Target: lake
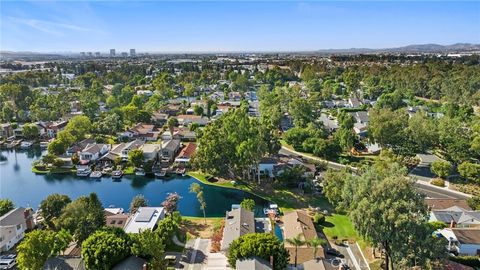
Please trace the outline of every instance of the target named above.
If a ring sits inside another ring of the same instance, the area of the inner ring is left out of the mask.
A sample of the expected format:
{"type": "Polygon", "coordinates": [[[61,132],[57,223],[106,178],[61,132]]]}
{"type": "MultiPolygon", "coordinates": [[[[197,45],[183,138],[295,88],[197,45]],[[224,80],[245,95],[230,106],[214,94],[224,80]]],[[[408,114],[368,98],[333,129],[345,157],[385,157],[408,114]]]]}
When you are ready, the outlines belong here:
{"type": "Polygon", "coordinates": [[[102,202],[104,207],[114,206],[124,208],[127,212],[131,199],[138,194],[143,194],[148,201],[150,206],[159,206],[169,192],[177,192],[182,198],[177,207],[183,216],[203,216],[195,194],[188,192],[190,184],[196,182],[203,187],[207,206],[206,213],[208,217],[221,217],[225,215],[225,211],[230,210],[232,204],[238,204],[245,198],[252,198],[257,202],[256,214],[261,215],[261,210],[268,202],[250,193],[239,190],[225,188],[204,184],[191,177],[176,177],[166,180],[161,180],[152,178],[136,176],[124,176],[120,182],[113,182],[110,177],[103,177],[100,182],[90,178],[82,178],[72,175],[49,174],[45,175],[36,174],[31,171],[31,163],[42,156],[42,151],[38,148],[25,151],[18,150],[10,151],[1,151],[0,153],[7,158],[7,162],[0,162],[0,197],[11,199],[17,207],[30,207],[37,209],[41,201],[51,193],[67,194],[72,200],[80,196],[95,192],[102,202]]]}

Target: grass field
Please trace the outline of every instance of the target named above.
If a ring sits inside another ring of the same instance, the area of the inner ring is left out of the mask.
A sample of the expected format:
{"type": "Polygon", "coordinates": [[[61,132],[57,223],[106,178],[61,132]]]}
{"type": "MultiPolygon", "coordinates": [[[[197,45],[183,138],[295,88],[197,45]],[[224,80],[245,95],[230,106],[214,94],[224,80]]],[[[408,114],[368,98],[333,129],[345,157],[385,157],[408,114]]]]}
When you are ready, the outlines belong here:
{"type": "Polygon", "coordinates": [[[331,239],[336,236],[337,238],[340,239],[358,240],[358,235],[353,226],[353,225],[348,216],[339,214],[332,214],[331,216],[327,216],[326,219],[325,225],[323,230],[327,237],[331,239]]]}

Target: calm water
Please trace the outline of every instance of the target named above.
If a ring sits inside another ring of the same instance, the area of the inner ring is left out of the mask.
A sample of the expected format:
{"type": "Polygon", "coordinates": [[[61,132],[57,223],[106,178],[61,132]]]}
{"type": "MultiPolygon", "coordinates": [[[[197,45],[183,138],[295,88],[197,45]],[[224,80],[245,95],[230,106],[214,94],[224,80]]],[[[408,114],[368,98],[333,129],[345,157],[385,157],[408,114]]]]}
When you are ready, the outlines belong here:
{"type": "Polygon", "coordinates": [[[67,194],[72,199],[93,192],[97,193],[105,208],[112,205],[128,210],[131,199],[138,194],[143,194],[148,200],[150,206],[158,206],[165,198],[167,193],[176,192],[182,196],[178,208],[182,215],[189,216],[203,216],[195,195],[188,192],[190,184],[196,182],[203,186],[207,205],[207,217],[225,216],[225,211],[230,209],[232,204],[238,204],[245,198],[253,198],[258,204],[256,211],[259,215],[261,209],[267,202],[251,194],[239,190],[229,189],[203,184],[190,177],[180,177],[167,180],[161,180],[135,176],[123,177],[121,182],[113,182],[111,178],[105,177],[98,181],[88,178],[79,178],[73,175],[37,175],[31,172],[31,163],[42,156],[40,149],[26,151],[4,151],[0,153],[8,158],[8,162],[0,163],[0,198],[10,198],[18,206],[37,208],[41,201],[50,194],[55,193],[67,194]]]}

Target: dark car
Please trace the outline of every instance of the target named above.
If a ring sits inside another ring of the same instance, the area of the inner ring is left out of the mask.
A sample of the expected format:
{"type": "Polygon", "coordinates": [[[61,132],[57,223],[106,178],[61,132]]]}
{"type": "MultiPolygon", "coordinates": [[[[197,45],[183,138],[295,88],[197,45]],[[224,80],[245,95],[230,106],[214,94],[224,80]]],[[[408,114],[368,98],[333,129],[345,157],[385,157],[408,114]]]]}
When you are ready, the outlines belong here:
{"type": "Polygon", "coordinates": [[[326,254],[331,255],[337,257],[343,258],[345,256],[338,251],[338,250],[331,248],[327,248],[326,250],[326,254]]]}

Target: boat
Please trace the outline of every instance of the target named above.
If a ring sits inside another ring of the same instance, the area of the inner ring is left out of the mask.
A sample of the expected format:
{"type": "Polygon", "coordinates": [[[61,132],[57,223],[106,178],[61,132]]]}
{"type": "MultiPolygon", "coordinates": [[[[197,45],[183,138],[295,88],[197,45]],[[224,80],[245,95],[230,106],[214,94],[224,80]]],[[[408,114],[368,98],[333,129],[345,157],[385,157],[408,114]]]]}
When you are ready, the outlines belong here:
{"type": "Polygon", "coordinates": [[[80,177],[86,177],[90,175],[92,171],[90,168],[79,168],[81,169],[77,169],[77,171],[76,175],[80,177]]]}
{"type": "Polygon", "coordinates": [[[162,178],[166,176],[167,171],[163,169],[161,171],[157,172],[154,173],[155,177],[162,178]]]}
{"type": "Polygon", "coordinates": [[[117,171],[113,171],[112,174],[112,178],[115,179],[120,179],[123,175],[123,171],[119,170],[115,170],[117,171]]]}
{"type": "Polygon", "coordinates": [[[104,169],[103,167],[102,174],[111,174],[113,169],[110,167],[105,167],[104,169]]]}
{"type": "Polygon", "coordinates": [[[101,178],[103,174],[101,171],[94,171],[90,174],[90,178],[101,178]]]}
{"type": "Polygon", "coordinates": [[[186,169],[184,168],[177,168],[176,171],[177,174],[180,175],[185,176],[186,169]]]}
{"type": "Polygon", "coordinates": [[[28,149],[33,146],[33,142],[27,141],[23,141],[22,143],[21,141],[20,148],[23,149],[28,149]]]}
{"type": "Polygon", "coordinates": [[[140,168],[136,168],[135,171],[135,175],[140,176],[145,176],[145,174],[146,174],[144,169],[140,168]]]}
{"type": "Polygon", "coordinates": [[[43,149],[47,149],[48,147],[49,142],[40,142],[40,148],[43,149]]]}

